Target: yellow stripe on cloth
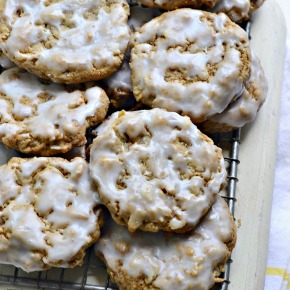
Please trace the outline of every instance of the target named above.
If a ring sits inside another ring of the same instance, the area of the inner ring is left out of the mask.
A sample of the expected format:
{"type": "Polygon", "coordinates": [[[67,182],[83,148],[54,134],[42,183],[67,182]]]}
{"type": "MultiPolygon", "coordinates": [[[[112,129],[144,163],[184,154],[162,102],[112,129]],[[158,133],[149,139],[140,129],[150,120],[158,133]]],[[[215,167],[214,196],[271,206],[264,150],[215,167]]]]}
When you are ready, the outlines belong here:
{"type": "Polygon", "coordinates": [[[287,289],[290,289],[290,273],[287,273],[287,270],[282,268],[271,267],[267,267],[266,270],[266,275],[275,276],[280,276],[284,279],[283,280],[288,282],[287,285],[287,289]]]}

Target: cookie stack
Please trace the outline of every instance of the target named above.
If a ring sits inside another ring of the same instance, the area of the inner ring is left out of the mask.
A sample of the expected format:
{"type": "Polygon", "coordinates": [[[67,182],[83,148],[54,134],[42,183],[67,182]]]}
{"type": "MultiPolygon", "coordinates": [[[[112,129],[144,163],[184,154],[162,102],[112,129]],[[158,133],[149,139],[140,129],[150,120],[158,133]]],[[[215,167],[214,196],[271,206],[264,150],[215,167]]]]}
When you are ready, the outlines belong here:
{"type": "Polygon", "coordinates": [[[225,185],[227,176],[221,149],[215,146],[211,140],[197,129],[188,118],[175,113],[157,109],[129,112],[116,112],[96,130],[98,135],[94,140],[90,152],[90,171],[103,203],[109,210],[114,221],[108,219],[101,237],[96,246],[96,252],[105,263],[111,278],[122,289],[208,289],[216,282],[220,281],[218,277],[221,273],[235,243],[236,236],[234,222],[225,201],[217,195],[225,185]]]}
{"type": "Polygon", "coordinates": [[[103,230],[102,236],[95,247],[97,253],[105,263],[111,279],[117,283],[120,289],[167,289],[171,290],[180,289],[209,289],[216,282],[222,282],[224,279],[218,278],[219,274],[224,270],[224,266],[235,243],[235,230],[234,223],[230,215],[227,205],[223,199],[219,197],[206,215],[194,230],[184,234],[171,234],[163,232],[153,233],[143,232],[139,231],[133,234],[128,231],[123,227],[108,219],[103,230]]]}
{"type": "Polygon", "coordinates": [[[156,7],[161,8],[167,10],[173,10],[184,7],[189,7],[197,9],[200,9],[217,13],[222,12],[228,15],[231,20],[235,22],[241,22],[249,19],[252,13],[255,11],[263,4],[264,0],[138,0],[136,1],[146,6],[152,7],[156,7]]]}
{"type": "MultiPolygon", "coordinates": [[[[250,49],[247,35],[243,29],[231,21],[223,14],[214,14],[192,9],[179,9],[163,14],[147,23],[132,35],[130,43],[131,60],[123,62],[121,69],[109,78],[109,83],[105,81],[105,89],[113,101],[114,107],[118,109],[124,108],[124,99],[127,103],[133,103],[129,98],[131,90],[137,102],[150,108],[162,108],[187,116],[206,133],[225,132],[241,127],[254,120],[267,95],[267,82],[262,68],[258,59],[250,49]]],[[[135,23],[135,31],[139,11],[132,10],[129,22],[135,23]]],[[[138,8],[145,11],[153,16],[154,8],[138,8]]]]}
{"type": "MultiPolygon", "coordinates": [[[[43,270],[52,267],[73,267],[82,263],[86,248],[98,240],[104,220],[102,207],[109,212],[99,241],[96,245],[96,252],[106,264],[111,277],[123,289],[209,289],[219,278],[236,240],[236,228],[226,203],[218,196],[226,185],[226,170],[221,150],[192,123],[195,123],[206,132],[231,130],[253,120],[265,99],[267,87],[264,75],[258,59],[251,53],[246,32],[223,13],[217,14],[189,8],[175,9],[183,6],[196,8],[207,6],[212,10],[238,11],[230,1],[142,1],[148,8],[136,6],[130,8],[126,0],[49,1],[7,0],[1,2],[0,17],[0,64],[5,69],[0,76],[0,139],[8,147],[20,152],[24,158],[13,158],[0,168],[0,262],[14,265],[28,271],[43,270]],[[96,137],[90,147],[87,130],[100,124],[94,131],[96,137]],[[76,148],[86,148],[88,163],[84,153],[72,159],[76,148]],[[159,8],[173,10],[164,13],[159,8]]],[[[249,11],[255,9],[248,0],[249,11]]],[[[262,3],[255,1],[255,8],[262,3]]]]}
{"type": "Polygon", "coordinates": [[[125,0],[113,1],[20,1],[8,0],[1,2],[0,17],[0,29],[1,65],[5,68],[0,77],[0,139],[7,147],[20,151],[21,157],[14,158],[0,167],[0,262],[17,266],[28,272],[56,267],[72,267],[82,264],[86,249],[97,241],[103,221],[101,203],[95,186],[90,178],[88,163],[84,158],[77,157],[69,161],[54,155],[68,152],[74,148],[79,148],[87,143],[86,130],[104,121],[109,105],[109,100],[104,90],[97,85],[96,81],[109,75],[119,67],[123,59],[129,40],[129,27],[127,23],[129,12],[129,5],[125,0]],[[30,158],[35,155],[44,157],[30,158]]]}

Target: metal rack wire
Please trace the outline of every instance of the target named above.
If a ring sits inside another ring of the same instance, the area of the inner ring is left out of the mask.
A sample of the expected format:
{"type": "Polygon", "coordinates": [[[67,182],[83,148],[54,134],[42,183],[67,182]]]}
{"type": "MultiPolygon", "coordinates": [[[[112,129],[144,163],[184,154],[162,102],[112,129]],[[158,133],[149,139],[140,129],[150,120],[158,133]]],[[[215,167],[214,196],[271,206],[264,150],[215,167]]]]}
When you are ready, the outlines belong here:
{"type": "MultiPolygon", "coordinates": [[[[221,140],[222,141],[230,142],[230,150],[228,156],[224,156],[226,162],[227,161],[229,166],[228,169],[228,180],[227,195],[222,197],[227,201],[230,211],[234,218],[236,198],[236,187],[238,180],[239,182],[238,175],[238,166],[240,162],[239,157],[239,151],[240,141],[241,129],[237,129],[231,133],[230,139],[226,139],[221,133],[216,140],[213,138],[216,144],[222,148],[225,147],[221,144],[221,140]]],[[[227,290],[230,283],[230,271],[231,263],[233,262],[231,258],[226,263],[225,271],[223,274],[223,278],[224,280],[219,288],[219,289],[223,290],[227,290]]]]}

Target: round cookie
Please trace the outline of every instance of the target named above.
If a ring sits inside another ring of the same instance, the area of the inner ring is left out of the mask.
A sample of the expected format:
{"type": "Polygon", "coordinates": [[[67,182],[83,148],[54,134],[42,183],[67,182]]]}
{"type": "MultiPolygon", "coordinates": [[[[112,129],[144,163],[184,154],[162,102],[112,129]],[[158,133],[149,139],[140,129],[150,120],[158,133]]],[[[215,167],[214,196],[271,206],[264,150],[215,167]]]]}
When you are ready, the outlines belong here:
{"type": "Polygon", "coordinates": [[[191,9],[179,9],[161,15],[143,26],[136,32],[131,42],[131,64],[133,91],[135,98],[150,107],[159,107],[185,115],[189,116],[194,123],[202,122],[210,116],[223,111],[233,99],[240,94],[250,74],[250,54],[248,37],[245,31],[233,22],[223,13],[217,14],[191,9]]]}
{"type": "Polygon", "coordinates": [[[238,23],[249,19],[252,13],[257,9],[263,4],[264,0],[218,0],[215,6],[211,9],[209,10],[216,13],[223,12],[233,21],[238,23]]]}
{"type": "Polygon", "coordinates": [[[194,230],[185,234],[170,234],[162,232],[156,233],[141,232],[129,233],[125,227],[118,225],[111,220],[107,221],[102,231],[101,236],[95,247],[95,251],[105,263],[109,274],[112,281],[118,284],[120,290],[150,290],[184,290],[188,289],[203,290],[209,289],[216,282],[220,282],[223,280],[218,277],[224,270],[225,265],[235,244],[236,236],[236,228],[226,203],[220,196],[209,211],[194,230]]]}
{"type": "Polygon", "coordinates": [[[137,0],[137,2],[139,2],[146,6],[155,7],[161,8],[167,10],[173,10],[179,8],[186,7],[199,8],[204,5],[208,6],[209,7],[213,7],[217,4],[215,3],[219,0],[137,0]]]}
{"type": "Polygon", "coordinates": [[[11,264],[28,272],[47,269],[53,267],[72,267],[82,264],[86,249],[98,239],[100,232],[100,224],[102,220],[99,197],[90,179],[88,165],[84,159],[76,158],[71,161],[59,158],[48,158],[43,157],[30,159],[13,158],[6,164],[0,167],[0,204],[1,208],[0,217],[0,264],[11,264]]]}
{"type": "Polygon", "coordinates": [[[253,54],[252,53],[251,75],[246,85],[244,93],[236,100],[229,105],[223,112],[215,115],[211,117],[206,121],[200,124],[200,129],[207,133],[211,133],[231,131],[231,130],[242,127],[247,123],[252,122],[255,118],[259,110],[265,101],[267,96],[268,86],[266,78],[258,57],[253,54]]]}
{"type": "Polygon", "coordinates": [[[104,79],[102,83],[105,91],[110,99],[110,103],[115,110],[130,109],[136,102],[132,92],[131,73],[129,64],[130,54],[130,50],[128,50],[124,59],[119,69],[112,75],[108,78],[104,79]]]}
{"type": "MultiPolygon", "coordinates": [[[[130,55],[130,49],[128,48],[124,59],[120,68],[113,74],[109,77],[103,80],[104,88],[110,99],[112,107],[117,110],[124,109],[128,109],[132,107],[136,102],[132,92],[131,74],[131,70],[129,65],[130,55]]],[[[143,25],[147,22],[151,20],[155,17],[161,15],[161,10],[154,8],[146,8],[139,6],[131,6],[130,9],[130,15],[128,23],[131,33],[136,31],[143,25]]]]}
{"type": "Polygon", "coordinates": [[[221,149],[215,146],[211,140],[200,132],[188,117],[183,117],[173,112],[169,112],[159,109],[128,112],[123,111],[114,113],[111,118],[99,126],[97,132],[98,136],[94,139],[90,152],[90,169],[91,175],[97,186],[101,199],[110,211],[115,221],[121,224],[126,224],[131,232],[140,229],[155,232],[161,230],[179,232],[185,232],[194,228],[201,218],[207,211],[216,198],[217,194],[226,182],[226,172],[221,149]]]}
{"type": "Polygon", "coordinates": [[[78,88],[52,83],[44,84],[34,75],[22,69],[16,67],[5,71],[0,76],[0,140],[7,146],[28,154],[45,155],[52,155],[58,153],[64,153],[68,151],[73,147],[81,146],[86,143],[85,133],[87,128],[104,120],[109,105],[109,101],[104,91],[98,87],[89,87],[83,86],[78,88]]]}
{"type": "Polygon", "coordinates": [[[105,0],[93,1],[64,0],[54,1],[42,0],[34,2],[27,0],[6,0],[1,4],[0,19],[0,42],[3,52],[16,64],[41,77],[49,79],[55,82],[72,83],[77,83],[104,78],[114,72],[121,64],[129,39],[129,28],[127,24],[129,9],[127,1],[123,0],[117,0],[113,1],[105,0]]]}

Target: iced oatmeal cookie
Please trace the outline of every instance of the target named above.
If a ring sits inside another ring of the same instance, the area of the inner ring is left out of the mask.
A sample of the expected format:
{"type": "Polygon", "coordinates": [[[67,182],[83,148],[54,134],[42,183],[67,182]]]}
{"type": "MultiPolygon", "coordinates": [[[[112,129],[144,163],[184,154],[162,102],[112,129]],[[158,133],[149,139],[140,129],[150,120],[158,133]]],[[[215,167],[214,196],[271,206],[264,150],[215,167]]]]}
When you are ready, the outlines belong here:
{"type": "Polygon", "coordinates": [[[107,221],[103,230],[100,238],[95,247],[96,252],[105,263],[111,279],[118,284],[120,290],[184,290],[188,289],[203,290],[209,289],[216,282],[220,282],[223,280],[218,276],[224,270],[225,264],[235,244],[236,236],[236,228],[225,201],[220,196],[206,215],[194,230],[185,234],[170,234],[162,232],[156,233],[140,232],[132,233],[128,232],[126,228],[117,224],[111,220],[107,221]]]}
{"type": "Polygon", "coordinates": [[[100,206],[100,200],[89,176],[88,164],[81,158],[76,158],[70,161],[59,158],[34,158],[30,159],[12,158],[8,163],[0,167],[0,208],[0,264],[11,264],[28,272],[47,269],[53,267],[72,267],[82,264],[86,249],[99,238],[100,230],[100,225],[103,221],[100,206]]]}
{"type": "Polygon", "coordinates": [[[7,146],[25,153],[46,156],[69,151],[71,148],[81,146],[86,143],[86,138],[85,134],[87,128],[104,120],[108,108],[109,102],[108,98],[104,91],[98,87],[87,87],[84,85],[77,89],[78,86],[69,87],[61,84],[51,83],[42,83],[40,79],[34,75],[22,69],[16,67],[5,71],[0,76],[0,140],[7,146]]]}
{"type": "Polygon", "coordinates": [[[216,198],[217,194],[224,185],[227,177],[221,149],[215,146],[212,141],[198,130],[188,117],[184,117],[172,112],[168,112],[158,109],[130,112],[116,112],[97,129],[98,136],[94,139],[90,152],[90,169],[91,175],[98,189],[101,199],[111,213],[116,222],[127,225],[130,232],[139,229],[155,232],[161,230],[179,232],[186,232],[193,228],[207,211],[216,198]]]}
{"type": "Polygon", "coordinates": [[[230,131],[237,128],[243,127],[247,123],[251,122],[255,119],[258,112],[261,107],[266,99],[268,90],[268,86],[266,78],[258,57],[253,54],[252,53],[251,75],[247,83],[243,94],[239,97],[233,102],[222,112],[211,117],[206,121],[200,124],[201,130],[207,133],[223,132],[230,131]]]}
{"type": "Polygon", "coordinates": [[[232,21],[223,13],[217,14],[191,9],[180,9],[165,13],[142,26],[135,34],[131,42],[131,64],[133,91],[135,98],[150,107],[159,107],[185,115],[189,116],[193,122],[202,122],[210,116],[223,111],[233,99],[237,97],[241,92],[250,75],[251,58],[248,37],[245,31],[232,21]]]}
{"type": "Polygon", "coordinates": [[[213,12],[220,13],[218,12],[223,12],[228,15],[231,20],[238,23],[249,19],[252,13],[256,10],[263,4],[264,0],[218,0],[215,6],[211,9],[209,9],[213,12]]]}
{"type": "Polygon", "coordinates": [[[26,0],[5,0],[0,3],[0,46],[5,54],[18,65],[43,78],[49,79],[55,82],[72,83],[77,83],[104,78],[114,72],[121,64],[129,39],[129,28],[127,24],[129,12],[128,2],[124,0],[101,0],[97,1],[91,0],[84,1],[72,0],[42,0],[38,1],[26,0]]]}

